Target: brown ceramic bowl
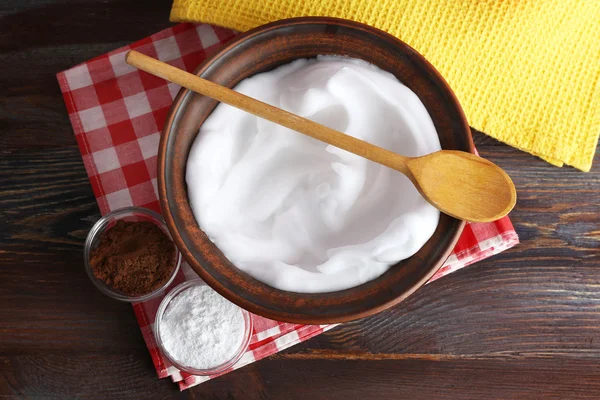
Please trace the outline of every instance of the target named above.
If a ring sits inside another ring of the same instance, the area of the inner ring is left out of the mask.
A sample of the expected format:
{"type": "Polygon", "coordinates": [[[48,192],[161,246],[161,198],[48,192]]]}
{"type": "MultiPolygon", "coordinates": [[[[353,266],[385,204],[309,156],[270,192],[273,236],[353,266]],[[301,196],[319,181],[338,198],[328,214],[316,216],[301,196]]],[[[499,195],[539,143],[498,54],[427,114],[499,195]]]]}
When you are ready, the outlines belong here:
{"type": "MultiPolygon", "coordinates": [[[[165,126],[158,153],[158,183],[160,200],[165,220],[176,243],[184,257],[203,280],[227,299],[252,312],[275,320],[299,323],[318,324],[341,322],[360,318],[379,312],[400,302],[420,287],[440,268],[455,244],[465,223],[442,213],[437,229],[431,238],[414,256],[397,264],[379,278],[354,288],[331,293],[303,294],[279,290],[262,283],[234,266],[208,238],[195,221],[188,199],[185,176],[188,153],[201,125],[217,105],[217,101],[182,89],[175,99],[165,126]]],[[[439,135],[442,148],[474,152],[470,130],[462,110],[453,92],[437,70],[411,47],[387,33],[366,25],[341,19],[317,17],[308,17],[284,20],[262,26],[241,35],[207,60],[196,71],[197,75],[231,88],[244,79],[258,73],[265,72],[299,58],[310,58],[322,54],[344,55],[365,60],[391,73],[416,93],[429,112],[439,135]]]]}

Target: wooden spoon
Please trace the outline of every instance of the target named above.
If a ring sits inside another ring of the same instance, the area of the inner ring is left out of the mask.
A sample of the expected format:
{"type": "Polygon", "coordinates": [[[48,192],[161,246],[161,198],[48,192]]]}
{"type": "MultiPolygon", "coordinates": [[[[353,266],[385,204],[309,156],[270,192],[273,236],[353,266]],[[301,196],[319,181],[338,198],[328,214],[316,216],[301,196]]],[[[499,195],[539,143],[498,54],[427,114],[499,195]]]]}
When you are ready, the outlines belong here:
{"type": "Polygon", "coordinates": [[[126,57],[127,63],[151,74],[265,119],[401,172],[409,178],[426,200],[439,210],[453,217],[469,221],[484,222],[496,220],[506,215],[514,207],[516,200],[516,191],[512,180],[501,168],[489,161],[467,152],[448,150],[443,150],[419,157],[406,157],[345,134],[229,89],[135,51],[129,51],[126,57]]]}

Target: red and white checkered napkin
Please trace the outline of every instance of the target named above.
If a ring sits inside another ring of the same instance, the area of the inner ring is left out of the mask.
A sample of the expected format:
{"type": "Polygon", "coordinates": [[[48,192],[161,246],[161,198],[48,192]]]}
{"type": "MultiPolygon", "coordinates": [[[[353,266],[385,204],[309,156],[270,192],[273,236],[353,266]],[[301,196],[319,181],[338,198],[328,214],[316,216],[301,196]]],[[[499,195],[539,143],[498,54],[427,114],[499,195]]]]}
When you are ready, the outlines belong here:
{"type": "MultiPolygon", "coordinates": [[[[161,130],[171,103],[180,87],[128,66],[124,60],[127,50],[134,49],[188,71],[195,69],[207,55],[235,36],[237,32],[208,25],[180,24],[125,47],[116,50],[62,72],[57,75],[85,166],[102,214],[127,206],[142,206],[160,212],[157,191],[157,151],[161,130]]],[[[518,238],[509,219],[506,217],[493,223],[467,225],[451,256],[431,280],[432,281],[474,262],[500,252],[518,243],[518,238]]],[[[253,315],[254,331],[249,349],[233,369],[236,369],[308,339],[336,325],[314,326],[283,323],[253,315]]],[[[162,298],[157,298],[146,302],[135,304],[134,309],[145,340],[160,378],[170,376],[183,390],[212,378],[187,375],[168,363],[157,348],[152,331],[155,313],[162,298]]],[[[198,276],[185,263],[173,285],[198,276]]]]}

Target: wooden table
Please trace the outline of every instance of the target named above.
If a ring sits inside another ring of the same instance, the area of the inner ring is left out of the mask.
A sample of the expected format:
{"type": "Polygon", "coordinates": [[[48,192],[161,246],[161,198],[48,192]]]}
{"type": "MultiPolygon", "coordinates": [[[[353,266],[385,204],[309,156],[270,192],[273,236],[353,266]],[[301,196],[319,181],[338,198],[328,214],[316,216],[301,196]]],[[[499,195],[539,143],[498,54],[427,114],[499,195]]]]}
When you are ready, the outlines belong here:
{"type": "Polygon", "coordinates": [[[505,168],[515,181],[520,198],[511,216],[522,242],[518,247],[462,270],[425,287],[397,307],[370,318],[346,324],[281,353],[182,393],[169,380],[158,380],[130,306],[107,298],[92,287],[82,266],[84,236],[100,215],[80,157],[54,73],[169,26],[169,1],[98,0],[81,1],[4,0],[0,6],[0,222],[0,398],[190,398],[358,399],[377,398],[600,398],[600,159],[588,175],[569,168],[558,169],[476,132],[475,139],[480,153],[505,168]]]}

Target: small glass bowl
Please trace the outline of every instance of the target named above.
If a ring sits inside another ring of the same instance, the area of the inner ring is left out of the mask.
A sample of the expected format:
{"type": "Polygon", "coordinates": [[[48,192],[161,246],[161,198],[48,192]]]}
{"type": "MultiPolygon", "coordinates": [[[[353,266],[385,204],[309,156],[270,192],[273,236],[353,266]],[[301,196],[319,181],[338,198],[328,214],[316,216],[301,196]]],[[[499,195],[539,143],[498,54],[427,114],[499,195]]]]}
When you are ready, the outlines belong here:
{"type": "Polygon", "coordinates": [[[159,214],[149,209],[138,207],[128,207],[116,210],[106,215],[96,222],[89,232],[85,243],[84,252],[84,261],[86,271],[90,279],[99,290],[110,297],[121,301],[130,302],[136,302],[145,301],[162,293],[173,281],[180,267],[182,257],[179,251],[173,242],[175,250],[174,255],[175,267],[169,279],[161,287],[150,293],[140,296],[130,296],[125,294],[110,287],[94,276],[90,263],[90,253],[98,244],[102,233],[113,227],[118,220],[122,220],[134,222],[149,222],[153,223],[157,226],[172,240],[172,238],[164,221],[159,214]]]}
{"type": "Polygon", "coordinates": [[[251,338],[253,330],[253,325],[251,315],[248,311],[240,308],[244,319],[245,327],[244,338],[239,348],[232,359],[226,361],[220,365],[210,369],[199,369],[183,365],[171,357],[165,348],[161,338],[160,330],[162,318],[171,301],[178,295],[185,290],[191,287],[198,286],[208,286],[205,282],[200,279],[195,279],[183,283],[174,288],[162,301],[157,311],[154,326],[154,334],[157,344],[161,351],[169,360],[174,366],[181,370],[194,375],[204,376],[215,375],[224,371],[232,367],[241,358],[248,348],[251,338]]]}

